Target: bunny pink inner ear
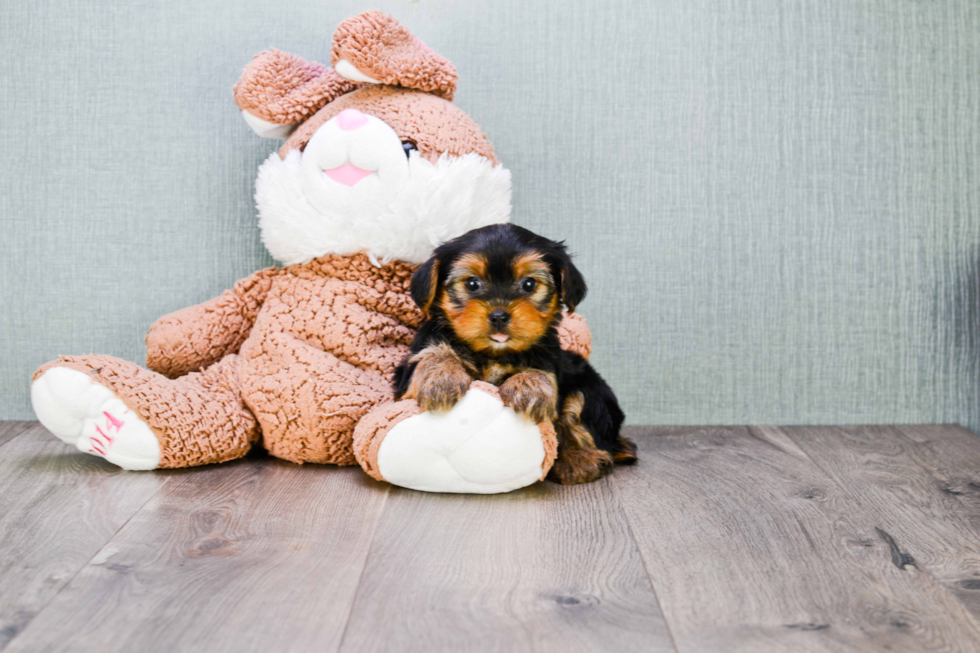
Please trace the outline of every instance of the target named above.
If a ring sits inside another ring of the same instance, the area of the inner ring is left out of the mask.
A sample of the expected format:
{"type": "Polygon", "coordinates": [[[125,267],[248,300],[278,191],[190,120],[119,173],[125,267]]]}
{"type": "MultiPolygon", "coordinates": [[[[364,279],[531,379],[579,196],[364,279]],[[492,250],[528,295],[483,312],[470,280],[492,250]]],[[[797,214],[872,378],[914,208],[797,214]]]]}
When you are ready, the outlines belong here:
{"type": "Polygon", "coordinates": [[[331,60],[337,73],[352,81],[387,84],[424,91],[452,101],[458,78],[456,70],[451,62],[434,51],[391,17],[373,9],[346,20],[334,32],[331,60]]]}

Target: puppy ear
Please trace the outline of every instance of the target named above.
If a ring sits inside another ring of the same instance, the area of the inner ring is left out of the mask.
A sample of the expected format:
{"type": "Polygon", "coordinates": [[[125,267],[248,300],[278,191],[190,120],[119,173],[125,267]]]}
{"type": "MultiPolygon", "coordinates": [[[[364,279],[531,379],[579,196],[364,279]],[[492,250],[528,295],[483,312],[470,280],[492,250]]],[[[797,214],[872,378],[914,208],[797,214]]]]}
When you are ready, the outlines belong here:
{"type": "Polygon", "coordinates": [[[414,272],[410,284],[411,297],[427,317],[438,290],[439,260],[434,255],[414,272]]]}
{"type": "Polygon", "coordinates": [[[583,276],[573,263],[567,253],[563,253],[560,259],[559,275],[560,277],[560,291],[562,302],[567,308],[569,313],[574,313],[575,307],[585,298],[587,291],[587,286],[583,276]]]}

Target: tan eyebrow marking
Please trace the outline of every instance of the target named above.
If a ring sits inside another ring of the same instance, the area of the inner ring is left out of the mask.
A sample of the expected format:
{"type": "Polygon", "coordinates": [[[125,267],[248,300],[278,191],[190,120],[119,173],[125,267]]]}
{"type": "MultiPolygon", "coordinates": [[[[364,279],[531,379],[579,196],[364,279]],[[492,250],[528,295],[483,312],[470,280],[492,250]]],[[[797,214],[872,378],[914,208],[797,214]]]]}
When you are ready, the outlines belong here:
{"type": "Polygon", "coordinates": [[[514,277],[517,280],[530,276],[543,281],[548,279],[549,270],[540,253],[536,252],[531,252],[523,254],[516,258],[512,266],[514,277]]]}
{"type": "Polygon", "coordinates": [[[487,261],[483,255],[472,253],[462,255],[455,263],[454,262],[449,278],[451,282],[470,276],[476,276],[482,278],[486,278],[487,274],[487,261]]]}

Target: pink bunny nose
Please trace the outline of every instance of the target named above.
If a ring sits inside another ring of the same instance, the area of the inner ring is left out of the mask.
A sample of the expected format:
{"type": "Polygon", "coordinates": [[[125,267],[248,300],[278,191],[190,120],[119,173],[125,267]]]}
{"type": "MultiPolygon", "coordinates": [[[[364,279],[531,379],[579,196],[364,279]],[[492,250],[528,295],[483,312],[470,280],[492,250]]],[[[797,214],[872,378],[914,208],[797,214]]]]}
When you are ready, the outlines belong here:
{"type": "Polygon", "coordinates": [[[355,109],[344,109],[337,117],[339,127],[343,130],[355,130],[367,124],[368,120],[366,115],[355,109]]]}

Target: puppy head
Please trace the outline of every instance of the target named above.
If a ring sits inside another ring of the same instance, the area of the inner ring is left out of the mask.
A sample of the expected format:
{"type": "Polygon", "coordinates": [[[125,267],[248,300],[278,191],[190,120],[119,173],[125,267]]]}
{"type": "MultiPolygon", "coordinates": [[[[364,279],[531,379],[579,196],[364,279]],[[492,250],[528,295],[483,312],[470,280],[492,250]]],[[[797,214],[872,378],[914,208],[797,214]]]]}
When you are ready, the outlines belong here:
{"type": "Polygon", "coordinates": [[[434,255],[414,273],[411,286],[413,299],[429,317],[441,316],[448,322],[455,334],[473,350],[492,356],[525,351],[538,342],[556,320],[563,304],[570,312],[586,295],[586,284],[581,274],[572,262],[563,244],[546,239],[520,227],[504,224],[476,229],[437,248],[434,255]]]}

